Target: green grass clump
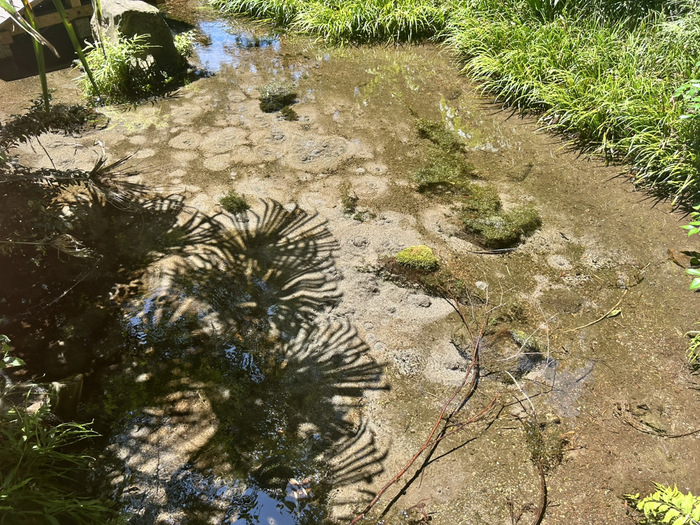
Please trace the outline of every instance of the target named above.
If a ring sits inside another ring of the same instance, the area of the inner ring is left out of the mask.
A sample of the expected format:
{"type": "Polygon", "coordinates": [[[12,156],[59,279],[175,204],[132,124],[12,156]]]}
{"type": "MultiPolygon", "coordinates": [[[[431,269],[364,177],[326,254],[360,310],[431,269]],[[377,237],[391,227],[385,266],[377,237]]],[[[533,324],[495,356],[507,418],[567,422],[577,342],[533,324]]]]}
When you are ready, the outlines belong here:
{"type": "Polygon", "coordinates": [[[689,364],[693,370],[700,369],[700,334],[696,334],[692,339],[687,349],[687,355],[689,364]]]}
{"type": "Polygon", "coordinates": [[[187,58],[191,57],[194,53],[195,45],[197,39],[195,30],[189,30],[176,34],[174,37],[174,44],[176,49],[180,56],[187,58]]]}
{"type": "Polygon", "coordinates": [[[318,35],[324,39],[332,43],[403,41],[414,41],[432,37],[445,27],[449,9],[449,2],[438,0],[394,0],[390,2],[383,0],[210,0],[213,6],[226,13],[242,13],[301,31],[318,35]]]}
{"type": "Polygon", "coordinates": [[[162,95],[169,91],[180,78],[158,68],[147,57],[150,47],[147,43],[148,35],[135,35],[130,38],[122,38],[117,42],[106,39],[101,43],[89,46],[86,58],[98,89],[93,85],[85,75],[81,76],[81,85],[83,93],[90,98],[94,98],[103,104],[111,104],[138,101],[149,97],[162,95]]]}
{"type": "Polygon", "coordinates": [[[404,266],[414,269],[426,271],[436,271],[439,267],[439,262],[433,253],[432,249],[424,245],[416,245],[405,249],[399,252],[395,257],[396,262],[404,266]]]}
{"type": "Polygon", "coordinates": [[[246,196],[239,195],[235,190],[231,190],[219,200],[221,206],[228,212],[232,214],[240,214],[246,212],[250,207],[245,197],[246,196]]]}
{"type": "Polygon", "coordinates": [[[666,13],[654,12],[630,25],[630,21],[566,10],[548,21],[529,15],[525,5],[517,1],[502,9],[489,0],[473,1],[455,11],[446,32],[448,45],[458,52],[464,63],[464,71],[482,82],[483,88],[511,106],[539,111],[541,120],[553,130],[576,136],[580,147],[597,152],[612,160],[627,162],[635,166],[635,181],[676,196],[697,199],[700,188],[698,177],[699,158],[697,141],[682,118],[683,106],[674,96],[675,90],[689,79],[698,77],[700,53],[700,15],[694,12],[675,17],[666,13]]]}
{"type": "Polygon", "coordinates": [[[415,41],[431,37],[444,28],[447,17],[447,2],[436,0],[394,0],[390,2],[383,0],[325,0],[304,3],[304,8],[299,10],[294,26],[301,31],[318,34],[327,41],[338,43],[360,42],[415,41]]]}
{"type": "Polygon", "coordinates": [[[2,480],[0,487],[0,522],[10,524],[68,523],[82,525],[89,525],[97,523],[107,523],[113,512],[101,501],[86,497],[80,480],[89,469],[91,458],[75,452],[76,444],[98,436],[89,426],[76,423],[64,423],[54,426],[43,421],[48,415],[48,407],[44,406],[33,414],[22,408],[5,409],[0,416],[0,472],[2,480]]]}
{"type": "Polygon", "coordinates": [[[299,9],[306,3],[304,0],[210,0],[211,4],[225,14],[245,14],[258,19],[270,21],[280,26],[287,26],[293,22],[299,9]]]}

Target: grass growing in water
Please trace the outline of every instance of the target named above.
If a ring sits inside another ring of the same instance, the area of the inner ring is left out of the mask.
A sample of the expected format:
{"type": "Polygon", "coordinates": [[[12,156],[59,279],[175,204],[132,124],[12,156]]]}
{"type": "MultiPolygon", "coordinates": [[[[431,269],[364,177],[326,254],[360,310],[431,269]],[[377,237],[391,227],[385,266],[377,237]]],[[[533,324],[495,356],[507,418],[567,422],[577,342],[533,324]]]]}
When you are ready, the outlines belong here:
{"type": "Polygon", "coordinates": [[[566,133],[575,133],[580,145],[612,159],[623,160],[636,166],[635,181],[647,185],[654,185],[667,193],[695,198],[699,188],[697,151],[681,120],[682,108],[673,97],[675,89],[685,80],[698,74],[696,63],[699,55],[700,17],[690,14],[677,20],[660,13],[649,15],[630,29],[628,21],[601,21],[593,17],[565,11],[551,21],[540,22],[513,8],[496,13],[491,2],[480,2],[481,6],[469,6],[456,11],[447,30],[447,43],[461,55],[465,65],[463,70],[483,82],[484,88],[509,105],[521,108],[534,108],[541,111],[541,120],[554,130],[566,133]]]}
{"type": "MultiPolygon", "coordinates": [[[[55,425],[49,423],[51,415],[48,404],[42,404],[37,410],[30,410],[25,406],[37,397],[31,392],[37,386],[24,383],[11,384],[4,374],[0,377],[0,482],[0,522],[4,524],[57,524],[62,523],[81,524],[106,523],[113,513],[102,501],[82,496],[80,478],[88,470],[91,458],[75,452],[75,445],[99,435],[87,425],[72,422],[55,425]],[[16,406],[12,399],[24,399],[24,405],[16,406]]],[[[0,335],[0,371],[25,365],[24,361],[11,355],[9,351],[9,339],[4,335],[0,335]]]]}
{"type": "Polygon", "coordinates": [[[382,0],[211,0],[213,6],[225,13],[243,13],[258,18],[272,21],[278,25],[287,26],[300,31],[317,34],[326,40],[333,43],[381,42],[388,41],[398,42],[419,40],[432,37],[444,28],[447,20],[450,2],[438,0],[396,0],[389,2],[382,0]]]}
{"type": "Polygon", "coordinates": [[[637,2],[570,0],[566,2],[551,0],[445,0],[397,0],[389,3],[377,0],[210,0],[225,12],[242,12],[258,18],[268,18],[281,25],[315,34],[331,42],[406,41],[437,36],[461,57],[465,72],[482,81],[484,89],[512,107],[539,111],[541,122],[558,132],[576,135],[581,147],[633,165],[633,177],[637,183],[690,202],[700,199],[700,143],[697,126],[680,117],[689,113],[684,98],[673,95],[680,86],[700,77],[700,0],[641,0],[637,2]]]}
{"type": "MultiPolygon", "coordinates": [[[[148,35],[135,35],[130,38],[121,38],[119,43],[106,39],[101,44],[89,45],[86,60],[93,74],[97,90],[85,75],[81,76],[82,89],[87,97],[99,97],[99,102],[109,104],[138,101],[149,97],[161,95],[173,88],[175,83],[182,80],[183,73],[174,74],[159,69],[148,55],[149,47],[147,43],[148,35]]],[[[184,36],[178,45],[184,52],[187,48],[188,44],[184,36]]]]}
{"type": "Polygon", "coordinates": [[[91,524],[106,523],[112,512],[100,501],[81,496],[76,474],[88,470],[90,458],[71,451],[69,447],[98,435],[87,426],[76,423],[63,423],[53,427],[42,420],[48,414],[48,408],[44,407],[32,415],[22,408],[13,409],[2,415],[0,430],[0,472],[3,476],[3,482],[0,488],[0,506],[3,523],[23,523],[28,524],[51,523],[91,524]]]}
{"type": "Polygon", "coordinates": [[[250,207],[245,197],[246,196],[239,195],[235,190],[231,190],[219,200],[220,204],[226,211],[232,214],[240,214],[246,212],[250,207]]]}

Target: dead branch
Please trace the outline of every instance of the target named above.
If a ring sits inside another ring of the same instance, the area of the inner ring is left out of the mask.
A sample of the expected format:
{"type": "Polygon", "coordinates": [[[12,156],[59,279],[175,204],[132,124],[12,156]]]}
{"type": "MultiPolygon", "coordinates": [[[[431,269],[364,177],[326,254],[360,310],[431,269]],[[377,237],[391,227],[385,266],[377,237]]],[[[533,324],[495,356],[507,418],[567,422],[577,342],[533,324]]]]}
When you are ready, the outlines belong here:
{"type": "Polygon", "coordinates": [[[461,383],[444,404],[429,434],[420,448],[400,471],[380,489],[372,500],[359,515],[351,521],[349,525],[356,525],[373,508],[385,492],[399,480],[425,451],[449,436],[454,434],[469,425],[479,420],[492,409],[498,399],[498,395],[483,409],[477,414],[453,427],[449,426],[451,420],[459,410],[463,407],[474,392],[478,383],[479,367],[479,352],[480,344],[488,324],[488,313],[479,327],[478,333],[473,330],[461,305],[450,293],[442,290],[450,298],[444,297],[455,310],[468,331],[473,342],[473,349],[471,362],[461,383]],[[461,401],[446,415],[450,406],[465,391],[461,401]],[[439,436],[435,436],[442,425],[442,429],[439,436]]]}
{"type": "MultiPolygon", "coordinates": [[[[535,516],[532,525],[539,525],[544,517],[547,505],[547,488],[544,464],[542,456],[533,454],[533,460],[538,471],[540,483],[539,498],[538,504],[535,510],[535,516]]],[[[532,413],[528,412],[522,401],[516,397],[516,400],[528,416],[530,420],[531,429],[536,432],[540,432],[539,425],[537,421],[537,414],[530,398],[520,386],[511,374],[511,377],[520,391],[525,397],[532,409],[532,413]]],[[[527,434],[528,430],[525,423],[521,418],[516,416],[523,427],[523,429],[527,434]]],[[[513,509],[511,507],[511,520],[514,519],[513,509]]]]}

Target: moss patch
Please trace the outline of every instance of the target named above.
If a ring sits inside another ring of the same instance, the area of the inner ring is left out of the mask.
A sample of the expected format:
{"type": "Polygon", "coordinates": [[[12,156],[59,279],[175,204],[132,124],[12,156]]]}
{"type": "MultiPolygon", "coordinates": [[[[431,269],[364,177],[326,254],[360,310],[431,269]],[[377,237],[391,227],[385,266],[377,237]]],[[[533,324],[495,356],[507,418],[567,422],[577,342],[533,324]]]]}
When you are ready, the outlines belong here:
{"type": "Polygon", "coordinates": [[[294,109],[289,106],[284,106],[280,111],[281,116],[286,120],[289,121],[296,121],[299,119],[298,115],[295,111],[294,109]]]}
{"type": "Polygon", "coordinates": [[[478,185],[469,179],[473,177],[473,170],[464,157],[464,144],[460,137],[454,132],[446,128],[442,122],[418,119],[416,125],[420,137],[427,139],[432,143],[427,166],[416,171],[412,177],[419,192],[448,192],[460,196],[463,201],[459,216],[465,231],[476,243],[489,248],[506,248],[515,246],[525,237],[533,233],[542,224],[538,213],[533,206],[522,206],[503,211],[498,193],[494,187],[478,185]]]}
{"type": "Polygon", "coordinates": [[[427,166],[416,171],[412,177],[417,186],[419,192],[450,192],[461,193],[467,191],[470,184],[468,179],[473,176],[473,170],[464,157],[464,147],[461,138],[455,133],[445,127],[443,123],[424,119],[418,119],[416,125],[420,137],[427,139],[432,143],[427,166]]]}
{"type": "Polygon", "coordinates": [[[417,245],[405,249],[399,252],[395,258],[398,263],[411,268],[427,271],[436,271],[439,267],[439,262],[429,247],[422,245],[417,245]]]}
{"type": "Polygon", "coordinates": [[[345,213],[355,213],[359,199],[355,193],[350,182],[344,180],[339,186],[339,190],[342,208],[345,213]]]}
{"type": "Polygon", "coordinates": [[[430,140],[431,142],[445,152],[460,153],[464,153],[464,144],[460,137],[454,132],[446,128],[443,122],[439,121],[434,121],[426,119],[417,119],[416,126],[420,137],[430,140]]]}
{"type": "Polygon", "coordinates": [[[474,235],[477,243],[489,248],[505,248],[517,245],[524,238],[535,232],[541,226],[541,220],[536,209],[529,205],[522,206],[506,211],[500,210],[500,200],[498,209],[490,213],[484,212],[482,208],[473,209],[472,202],[464,206],[461,211],[460,218],[467,233],[474,235]]]}
{"type": "MultiPolygon", "coordinates": [[[[266,113],[271,113],[280,111],[297,102],[297,95],[290,86],[284,83],[274,82],[264,87],[261,91],[260,109],[266,113]]],[[[289,120],[296,120],[287,117],[291,112],[287,111],[283,116],[289,120]]],[[[296,117],[296,112],[291,111],[296,117]]]]}

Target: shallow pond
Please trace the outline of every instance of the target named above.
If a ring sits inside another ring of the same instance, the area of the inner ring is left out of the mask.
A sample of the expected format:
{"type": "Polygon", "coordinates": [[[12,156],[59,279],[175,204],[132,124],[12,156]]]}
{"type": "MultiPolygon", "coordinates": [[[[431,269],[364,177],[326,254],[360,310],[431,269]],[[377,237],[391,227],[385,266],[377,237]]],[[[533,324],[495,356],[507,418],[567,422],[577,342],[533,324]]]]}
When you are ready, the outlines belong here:
{"type": "MultiPolygon", "coordinates": [[[[536,123],[504,113],[477,94],[444,53],[432,46],[328,49],[303,37],[276,34],[259,25],[171,4],[171,13],[198,28],[203,37],[196,50],[201,67],[211,72],[169,97],[133,108],[104,108],[109,125],[74,138],[49,134],[14,151],[24,165],[90,168],[103,149],[112,160],[131,155],[121,172],[129,207],[94,194],[88,207],[79,192],[66,202],[65,219],[78,228],[99,224],[90,246],[102,256],[95,272],[90,261],[74,265],[57,290],[35,287],[28,315],[13,324],[12,342],[33,341],[52,380],[77,372],[87,373],[84,412],[107,437],[94,484],[119,502],[131,523],[315,523],[351,519],[420,447],[442,405],[469,367],[468,337],[448,302],[406,282],[398,283],[382,269],[385,260],[410,245],[427,244],[436,250],[447,279],[463,287],[476,323],[491,315],[482,344],[482,372],[478,390],[464,410],[473,416],[498,394],[498,417],[446,440],[418,474],[412,471],[384,499],[392,504],[384,523],[417,522],[426,512],[434,523],[505,523],[533,512],[540,486],[522,426],[523,408],[536,410],[547,436],[564,438],[563,464],[549,470],[550,505],[543,523],[599,523],[603,508],[606,524],[629,522],[620,494],[647,490],[649,481],[677,482],[698,492],[698,440],[667,440],[634,431],[614,417],[616,402],[631,405],[631,415],[677,434],[700,426],[692,380],[682,367],[683,333],[693,324],[697,298],[686,294],[683,270],[667,258],[667,248],[680,249],[684,239],[674,216],[646,204],[612,169],[567,153],[557,138],[536,132],[536,123]],[[443,123],[460,137],[476,184],[495,187],[505,209],[532,203],[542,216],[542,227],[514,251],[487,251],[462,233],[454,195],[418,193],[411,176],[435,159],[435,146],[416,131],[417,117],[443,123]],[[296,120],[260,110],[261,98],[279,88],[295,94],[296,120]],[[234,187],[253,207],[243,216],[223,212],[218,200],[234,187]],[[31,308],[61,294],[78,277],[81,282],[47,309],[31,308]],[[345,210],[348,196],[356,209],[345,210]]],[[[66,259],[58,255],[11,279],[49,282],[47,268],[61,272],[66,259]]],[[[2,111],[15,112],[25,104],[30,78],[13,85],[2,111]]],[[[51,76],[60,96],[71,97],[70,74],[51,76]]],[[[20,292],[3,302],[3,315],[15,315],[20,292]]]]}

